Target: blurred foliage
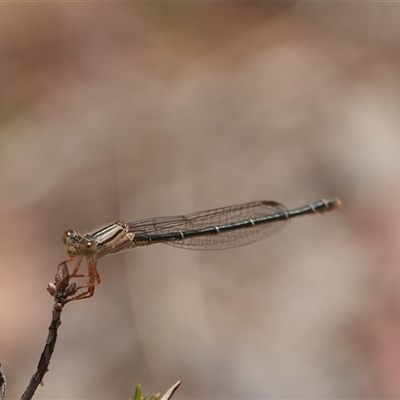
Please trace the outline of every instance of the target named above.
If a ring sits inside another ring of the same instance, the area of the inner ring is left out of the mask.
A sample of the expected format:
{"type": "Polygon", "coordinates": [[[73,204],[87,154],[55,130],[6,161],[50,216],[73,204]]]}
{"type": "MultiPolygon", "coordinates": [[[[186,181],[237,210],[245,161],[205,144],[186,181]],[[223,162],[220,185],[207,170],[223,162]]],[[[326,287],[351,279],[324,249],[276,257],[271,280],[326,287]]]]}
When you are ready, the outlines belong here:
{"type": "Polygon", "coordinates": [[[142,395],[142,390],[140,382],[139,384],[137,384],[133,398],[133,400],[159,400],[161,396],[161,393],[157,393],[149,395],[142,395]]]}

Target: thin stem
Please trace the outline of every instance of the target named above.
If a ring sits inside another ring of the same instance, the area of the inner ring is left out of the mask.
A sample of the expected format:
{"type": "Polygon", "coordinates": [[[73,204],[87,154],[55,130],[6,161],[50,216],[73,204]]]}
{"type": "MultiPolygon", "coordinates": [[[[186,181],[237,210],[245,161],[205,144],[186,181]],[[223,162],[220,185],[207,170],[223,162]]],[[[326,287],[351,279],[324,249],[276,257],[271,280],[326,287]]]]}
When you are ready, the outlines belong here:
{"type": "Polygon", "coordinates": [[[6,391],[6,381],[5,376],[2,370],[2,365],[0,361],[0,400],[4,400],[5,399],[6,391]]]}
{"type": "MultiPolygon", "coordinates": [[[[21,400],[31,400],[37,388],[42,381],[45,374],[47,373],[51,358],[55,348],[58,330],[61,324],[61,313],[68,296],[70,296],[76,292],[76,283],[69,284],[69,274],[66,262],[62,262],[58,267],[55,279],[55,284],[49,283],[48,290],[55,298],[55,302],[52,313],[52,319],[48,330],[48,334],[45,346],[38,363],[37,370],[31,379],[26,389],[21,398],[21,400]]],[[[0,400],[2,400],[1,394],[0,390],[0,400]]]]}

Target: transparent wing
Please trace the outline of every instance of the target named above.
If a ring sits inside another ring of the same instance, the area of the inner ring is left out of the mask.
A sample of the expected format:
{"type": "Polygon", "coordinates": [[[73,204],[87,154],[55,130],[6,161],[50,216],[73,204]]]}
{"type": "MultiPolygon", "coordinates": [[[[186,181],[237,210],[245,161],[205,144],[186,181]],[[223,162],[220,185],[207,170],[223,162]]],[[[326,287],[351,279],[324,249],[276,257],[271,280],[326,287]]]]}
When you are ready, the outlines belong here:
{"type": "Polygon", "coordinates": [[[135,233],[135,237],[147,237],[158,236],[158,241],[174,247],[197,250],[210,250],[231,248],[241,246],[261,240],[283,229],[289,222],[287,209],[279,203],[272,201],[260,201],[202,211],[180,216],[159,217],[151,218],[127,224],[130,232],[135,233]],[[233,226],[237,223],[261,218],[279,213],[283,219],[275,219],[247,227],[233,226]],[[180,240],[172,239],[160,240],[159,235],[170,233],[180,232],[184,234],[190,232],[192,236],[180,240]],[[220,228],[227,225],[232,225],[232,227],[216,234],[205,234],[202,230],[214,227],[220,228]],[[192,234],[199,232],[198,236],[192,234]]]}

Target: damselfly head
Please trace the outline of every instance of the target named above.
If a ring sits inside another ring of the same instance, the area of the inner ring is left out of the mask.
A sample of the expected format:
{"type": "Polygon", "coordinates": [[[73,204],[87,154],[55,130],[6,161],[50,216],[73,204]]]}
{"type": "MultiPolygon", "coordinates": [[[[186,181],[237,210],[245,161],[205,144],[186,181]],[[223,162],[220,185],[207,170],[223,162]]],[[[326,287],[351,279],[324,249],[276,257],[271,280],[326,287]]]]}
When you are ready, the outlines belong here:
{"type": "Polygon", "coordinates": [[[75,257],[81,254],[80,251],[81,244],[83,240],[82,236],[77,233],[76,231],[72,230],[69,230],[65,231],[62,238],[63,242],[67,247],[67,252],[70,257],[75,257]]]}

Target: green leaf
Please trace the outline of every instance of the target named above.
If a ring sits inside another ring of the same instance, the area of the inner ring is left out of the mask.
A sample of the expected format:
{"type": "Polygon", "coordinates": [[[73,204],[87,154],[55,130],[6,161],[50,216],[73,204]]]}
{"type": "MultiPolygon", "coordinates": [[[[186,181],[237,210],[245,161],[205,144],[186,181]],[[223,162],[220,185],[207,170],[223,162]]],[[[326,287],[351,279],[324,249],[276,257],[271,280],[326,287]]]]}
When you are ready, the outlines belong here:
{"type": "Polygon", "coordinates": [[[144,397],[142,394],[142,390],[140,382],[139,384],[137,384],[133,398],[133,400],[159,400],[161,396],[161,394],[159,393],[155,393],[151,395],[150,396],[146,394],[144,397]]]}

